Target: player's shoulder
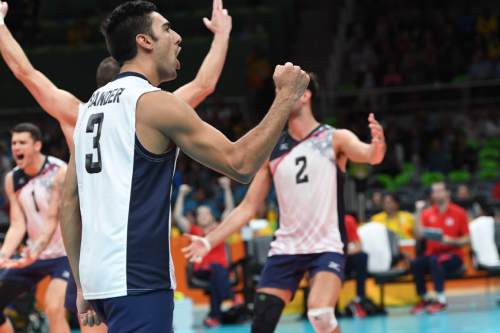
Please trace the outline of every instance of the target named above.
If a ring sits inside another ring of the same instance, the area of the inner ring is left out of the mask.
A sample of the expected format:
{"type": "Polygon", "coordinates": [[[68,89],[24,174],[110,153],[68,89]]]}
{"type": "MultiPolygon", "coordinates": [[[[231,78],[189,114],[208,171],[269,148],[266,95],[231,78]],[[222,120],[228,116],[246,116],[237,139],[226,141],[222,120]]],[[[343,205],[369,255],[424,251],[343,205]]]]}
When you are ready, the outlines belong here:
{"type": "Polygon", "coordinates": [[[14,192],[16,192],[22,188],[28,183],[31,178],[20,168],[16,167],[10,171],[6,176],[6,183],[11,183],[13,188],[14,192]]]}
{"type": "Polygon", "coordinates": [[[373,215],[370,219],[370,220],[380,222],[378,221],[382,221],[386,220],[386,213],[383,211],[373,215]]]}
{"type": "Polygon", "coordinates": [[[51,166],[55,166],[59,168],[61,167],[65,167],[67,164],[67,163],[60,159],[56,157],[48,155],[47,158],[47,164],[51,166]]]}
{"type": "Polygon", "coordinates": [[[458,205],[454,203],[450,203],[449,206],[449,210],[454,213],[457,214],[463,215],[467,215],[467,213],[465,209],[458,205]]]}

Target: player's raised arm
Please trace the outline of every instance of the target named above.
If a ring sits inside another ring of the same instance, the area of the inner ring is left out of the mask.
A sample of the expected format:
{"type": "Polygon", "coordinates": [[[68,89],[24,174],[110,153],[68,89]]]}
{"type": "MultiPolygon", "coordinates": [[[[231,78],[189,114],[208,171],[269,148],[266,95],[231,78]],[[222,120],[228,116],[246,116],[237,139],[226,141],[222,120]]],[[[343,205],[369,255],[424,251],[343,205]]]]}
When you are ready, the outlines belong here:
{"type": "Polygon", "coordinates": [[[272,183],[272,179],[268,163],[265,163],[258,172],[251,184],[242,202],[212,231],[207,234],[204,238],[191,235],[186,235],[191,239],[192,243],[182,250],[185,256],[192,261],[198,261],[208,253],[210,249],[224,241],[228,237],[235,232],[239,230],[253,218],[256,216],[259,206],[263,203],[266,198],[272,183]]]}
{"type": "Polygon", "coordinates": [[[370,144],[360,141],[356,135],[350,131],[345,129],[336,130],[334,133],[334,138],[333,142],[335,151],[337,155],[343,155],[353,162],[376,164],[381,163],[384,157],[386,151],[386,147],[383,128],[382,127],[375,118],[373,114],[370,114],[368,119],[372,140],[370,144]]]}
{"type": "Polygon", "coordinates": [[[204,24],[214,35],[210,49],[203,62],[194,80],[177,89],[174,93],[176,95],[188,103],[192,108],[196,108],[202,101],[214,91],[223,69],[228,49],[229,37],[232,27],[232,19],[227,10],[223,8],[222,0],[214,0],[211,19],[203,18],[204,24]]]}
{"type": "Polygon", "coordinates": [[[141,97],[138,104],[138,113],[144,122],[162,132],[166,137],[171,139],[188,155],[202,164],[238,181],[248,183],[253,177],[270,154],[295,104],[303,94],[309,81],[308,75],[297,66],[288,63],[283,66],[277,66],[274,76],[277,91],[275,99],[269,111],[260,124],[250,131],[236,142],[231,142],[219,131],[210,125],[202,121],[190,107],[172,94],[161,92],[148,93],[141,97]]]}
{"type": "Polygon", "coordinates": [[[33,67],[26,55],[5,24],[4,20],[7,14],[8,8],[7,2],[0,2],[0,52],[4,60],[17,79],[22,82],[43,109],[53,117],[57,119],[61,124],[71,124],[73,127],[76,123],[80,101],[69,92],[62,90],[57,87],[42,73],[33,67]]]}
{"type": "Polygon", "coordinates": [[[5,238],[3,245],[0,250],[0,268],[4,266],[4,265],[13,254],[21,243],[26,233],[26,223],[22,209],[17,199],[14,189],[12,171],[5,176],[5,189],[10,205],[10,225],[5,238]]]}
{"type": "Polygon", "coordinates": [[[191,228],[191,224],[189,220],[185,217],[183,213],[184,209],[184,204],[185,198],[190,191],[191,191],[191,187],[185,184],[182,184],[179,189],[174,209],[173,216],[174,214],[174,219],[177,225],[182,232],[188,232],[191,228]]]}

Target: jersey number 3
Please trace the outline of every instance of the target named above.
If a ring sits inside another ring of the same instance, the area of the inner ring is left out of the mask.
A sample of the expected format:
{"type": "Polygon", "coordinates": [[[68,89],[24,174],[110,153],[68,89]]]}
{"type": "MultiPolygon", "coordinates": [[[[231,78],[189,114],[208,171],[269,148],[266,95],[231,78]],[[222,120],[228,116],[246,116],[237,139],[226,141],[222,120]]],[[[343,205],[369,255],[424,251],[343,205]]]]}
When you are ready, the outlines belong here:
{"type": "Polygon", "coordinates": [[[93,138],[93,149],[97,149],[97,159],[98,160],[94,161],[94,153],[86,154],[85,167],[88,173],[97,173],[101,172],[102,168],[101,153],[99,141],[100,140],[102,125],[104,117],[104,113],[98,113],[90,116],[87,125],[86,129],[86,133],[94,133],[94,127],[97,123],[97,131],[93,138]]]}
{"type": "Polygon", "coordinates": [[[309,181],[308,176],[309,175],[305,174],[305,170],[307,166],[307,160],[305,156],[300,156],[302,157],[297,157],[295,161],[296,165],[299,166],[299,170],[296,175],[296,182],[297,184],[306,183],[309,181]]]}

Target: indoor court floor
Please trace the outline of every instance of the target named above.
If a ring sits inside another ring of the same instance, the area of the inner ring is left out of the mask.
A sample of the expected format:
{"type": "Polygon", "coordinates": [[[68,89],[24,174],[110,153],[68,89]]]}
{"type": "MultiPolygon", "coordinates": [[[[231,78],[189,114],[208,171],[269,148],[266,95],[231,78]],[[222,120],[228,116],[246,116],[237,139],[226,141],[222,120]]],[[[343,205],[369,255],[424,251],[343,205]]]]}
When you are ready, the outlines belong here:
{"type": "MultiPolygon", "coordinates": [[[[445,312],[433,315],[424,314],[415,316],[409,314],[409,307],[392,309],[388,316],[375,316],[362,319],[344,318],[338,319],[343,333],[462,333],[500,333],[500,294],[492,294],[488,296],[476,297],[472,298],[466,297],[455,299],[450,303],[449,309],[445,312]]],[[[307,321],[298,320],[296,316],[285,316],[280,323],[275,333],[314,333],[313,329],[307,321]]],[[[243,325],[227,325],[218,328],[206,329],[199,327],[192,330],[175,330],[176,333],[250,333],[250,324],[243,325]]]]}

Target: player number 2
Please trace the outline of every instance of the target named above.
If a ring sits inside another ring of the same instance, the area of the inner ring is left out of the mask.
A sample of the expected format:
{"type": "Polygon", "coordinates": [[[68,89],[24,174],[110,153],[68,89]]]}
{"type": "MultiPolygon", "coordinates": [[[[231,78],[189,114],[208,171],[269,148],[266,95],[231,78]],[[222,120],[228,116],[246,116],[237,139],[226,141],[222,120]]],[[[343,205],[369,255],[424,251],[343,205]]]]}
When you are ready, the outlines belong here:
{"type": "Polygon", "coordinates": [[[97,159],[98,160],[94,161],[94,153],[86,154],[85,169],[86,167],[87,172],[92,174],[101,172],[102,168],[101,154],[100,145],[99,143],[104,115],[103,113],[99,113],[93,114],[89,117],[88,123],[86,129],[86,133],[94,133],[94,127],[97,123],[97,131],[93,138],[93,149],[97,149],[97,159]]]}
{"type": "Polygon", "coordinates": [[[297,184],[306,183],[308,182],[308,175],[304,174],[307,166],[307,160],[305,156],[300,156],[302,157],[297,157],[295,161],[296,165],[299,166],[299,170],[297,174],[296,175],[296,182],[297,184]]]}

